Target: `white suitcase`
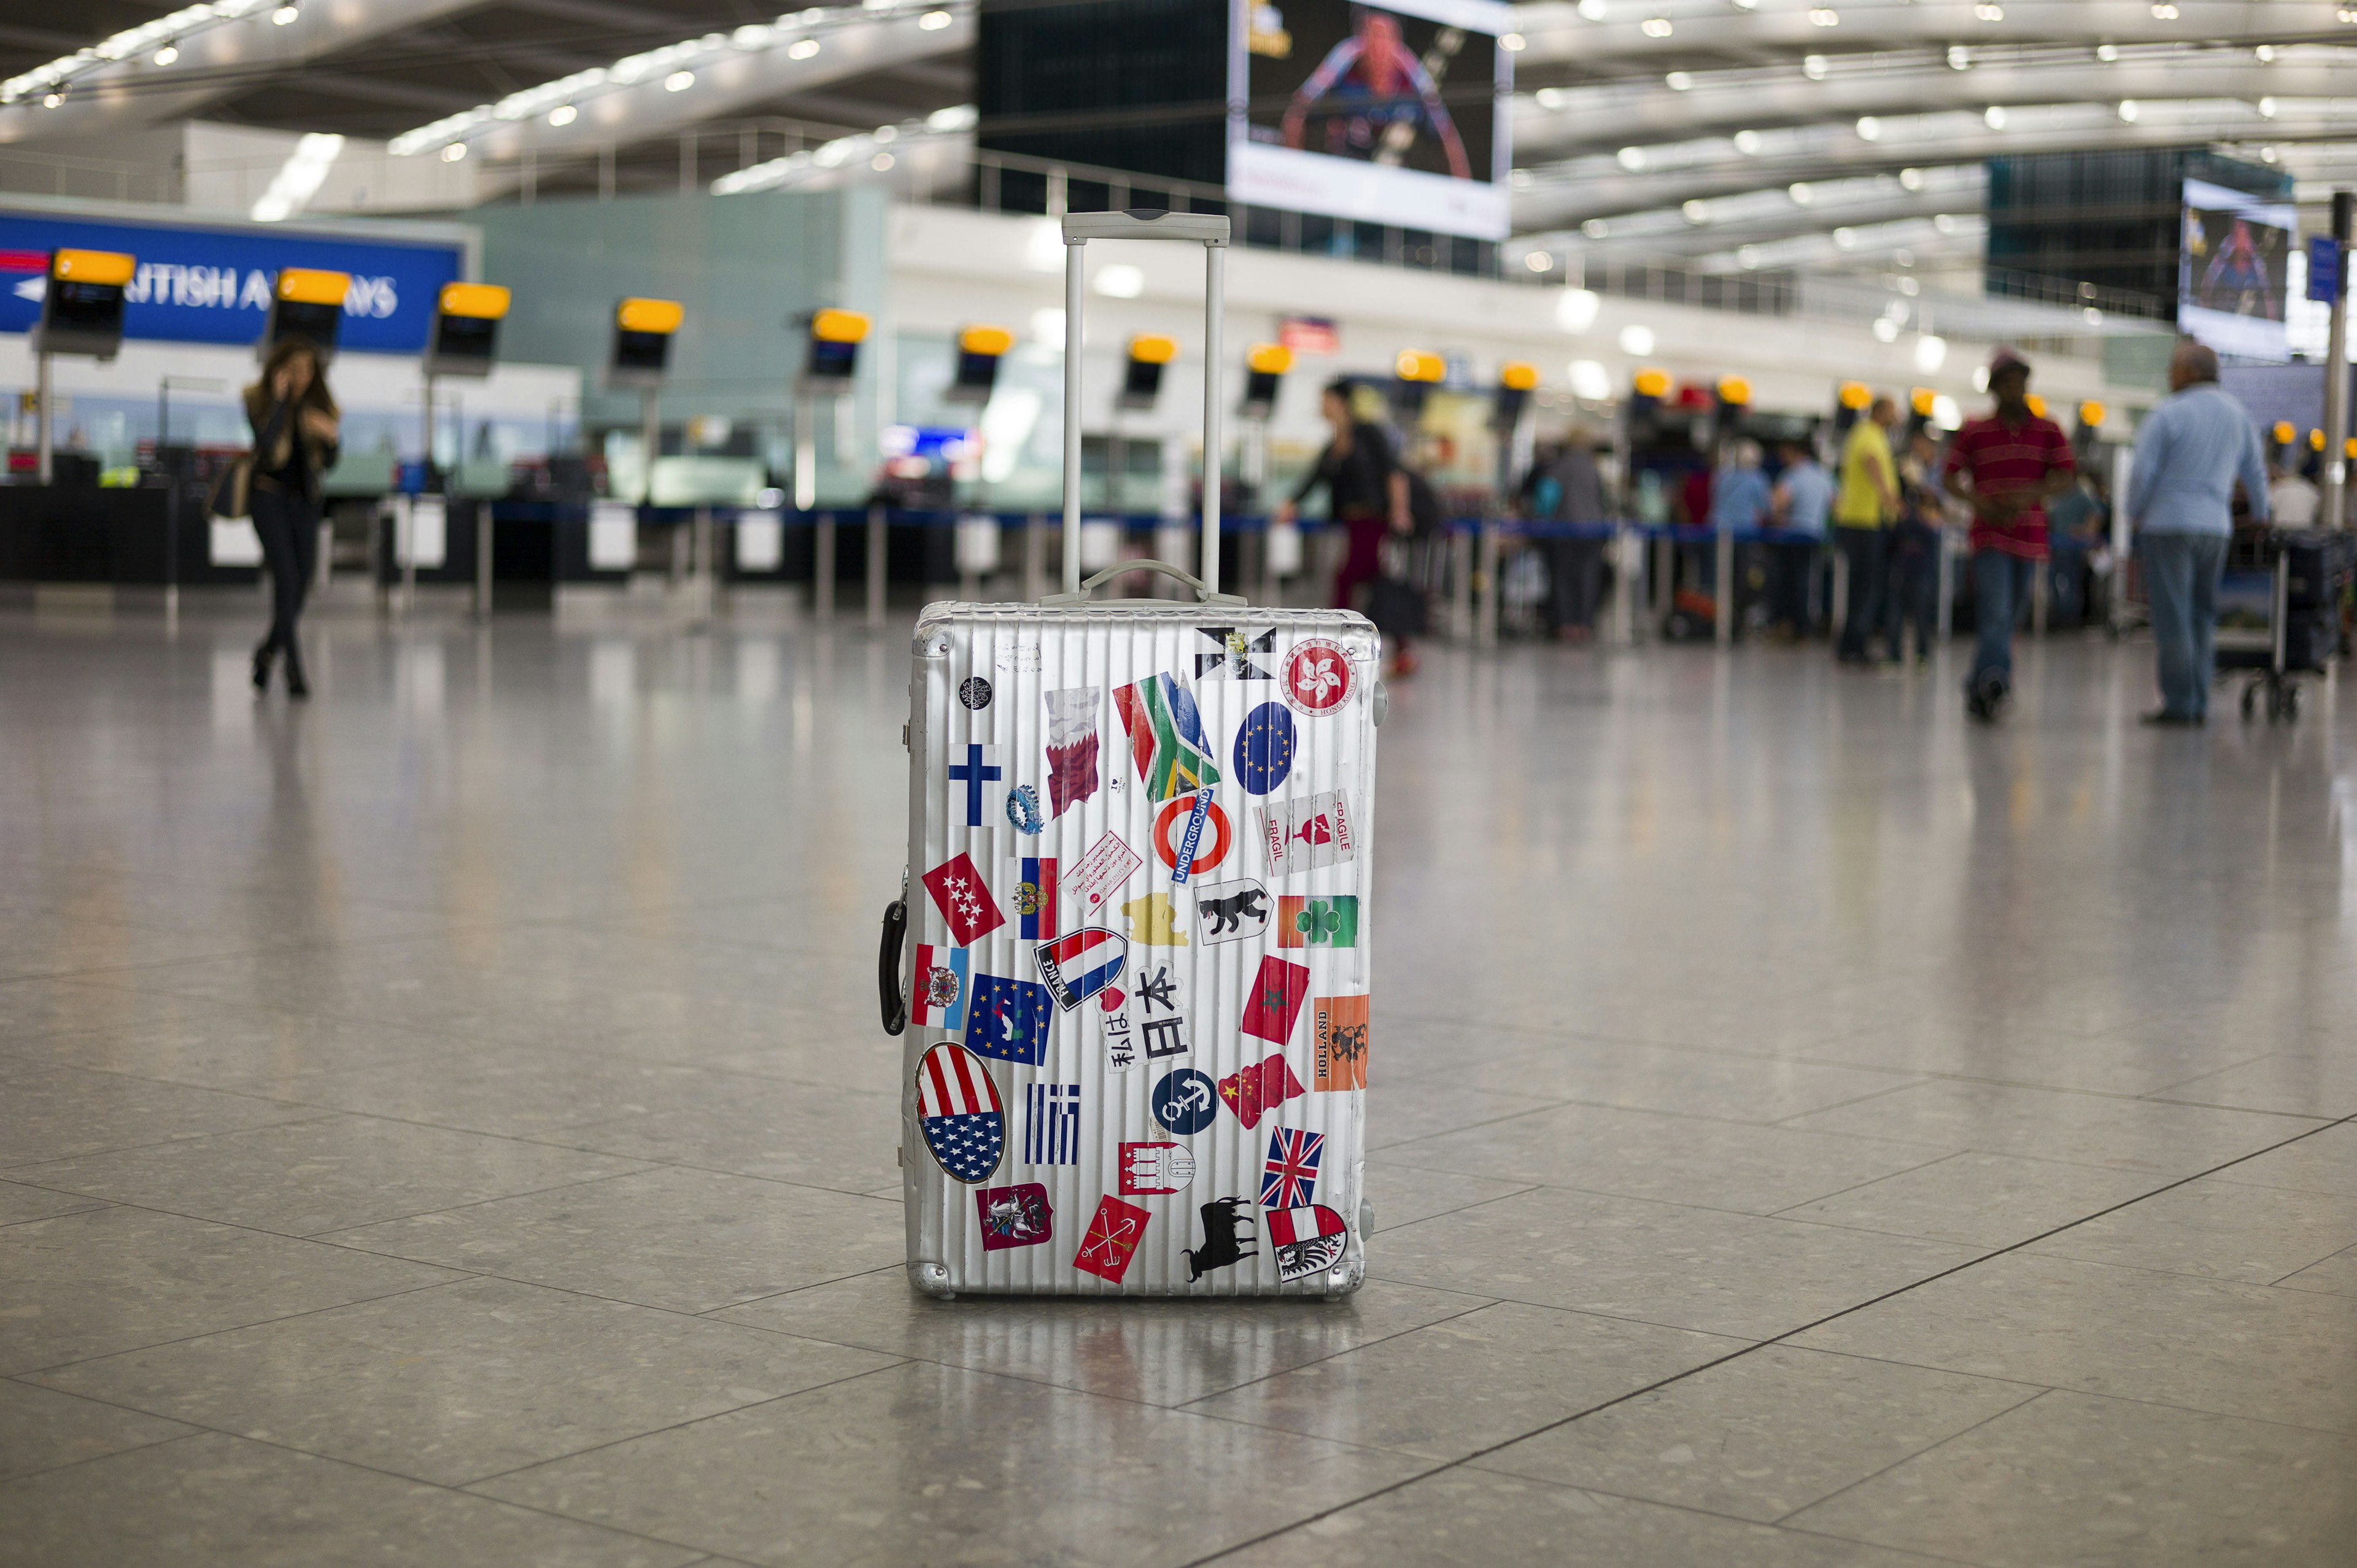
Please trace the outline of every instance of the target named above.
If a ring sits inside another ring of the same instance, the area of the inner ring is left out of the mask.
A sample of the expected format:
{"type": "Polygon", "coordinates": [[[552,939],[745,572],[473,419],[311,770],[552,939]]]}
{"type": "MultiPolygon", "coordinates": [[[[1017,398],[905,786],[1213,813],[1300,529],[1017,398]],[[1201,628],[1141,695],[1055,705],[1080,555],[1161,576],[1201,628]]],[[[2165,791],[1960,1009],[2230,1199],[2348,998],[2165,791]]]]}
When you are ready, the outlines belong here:
{"type": "Polygon", "coordinates": [[[1207,263],[1203,583],[1159,563],[1127,562],[1079,583],[1079,353],[1066,366],[1063,592],[1038,606],[934,603],[919,618],[911,688],[909,847],[903,897],[887,914],[880,980],[886,1029],[906,1035],[902,1148],[910,1281],[922,1292],[1121,1295],[1346,1294],[1360,1284],[1371,1211],[1363,1194],[1375,729],[1383,709],[1374,628],[1350,611],[1259,609],[1204,585],[1218,582],[1220,315],[1225,217],[1095,213],[1066,216],[1068,342],[1080,343],[1082,249],[1090,239],[1178,239],[1205,245],[1207,263]],[[1142,568],[1165,572],[1195,588],[1195,602],[1088,599],[1107,577],[1142,568]]]}

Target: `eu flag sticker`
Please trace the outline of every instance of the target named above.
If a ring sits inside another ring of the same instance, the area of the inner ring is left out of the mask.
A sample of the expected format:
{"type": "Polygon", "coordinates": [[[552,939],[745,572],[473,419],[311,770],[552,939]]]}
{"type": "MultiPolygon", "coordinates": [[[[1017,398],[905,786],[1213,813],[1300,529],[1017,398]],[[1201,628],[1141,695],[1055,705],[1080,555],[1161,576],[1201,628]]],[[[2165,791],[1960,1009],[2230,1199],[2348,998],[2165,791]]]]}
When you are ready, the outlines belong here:
{"type": "Polygon", "coordinates": [[[980,1056],[1035,1066],[1042,1064],[1054,1005],[1047,987],[1032,982],[985,974],[974,977],[967,1014],[966,1047],[980,1056]]]}

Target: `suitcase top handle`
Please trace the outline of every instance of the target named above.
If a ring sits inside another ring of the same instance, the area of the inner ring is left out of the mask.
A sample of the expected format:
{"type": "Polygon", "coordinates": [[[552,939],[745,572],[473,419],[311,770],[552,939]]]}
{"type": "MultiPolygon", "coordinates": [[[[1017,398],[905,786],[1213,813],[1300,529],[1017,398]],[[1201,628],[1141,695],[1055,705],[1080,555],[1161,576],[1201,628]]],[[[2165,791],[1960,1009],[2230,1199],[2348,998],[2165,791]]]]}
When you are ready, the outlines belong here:
{"type": "Polygon", "coordinates": [[[1087,604],[1094,588],[1122,574],[1141,570],[1157,572],[1178,579],[1194,589],[1199,602],[1205,605],[1224,604],[1243,607],[1246,602],[1242,596],[1218,593],[1195,575],[1159,559],[1139,558],[1119,562],[1093,575],[1071,592],[1045,596],[1040,602],[1045,606],[1071,606],[1087,604]]]}
{"type": "MultiPolygon", "coordinates": [[[[1139,210],[1066,213],[1060,222],[1067,252],[1064,373],[1062,593],[1052,598],[1064,603],[1077,602],[1112,573],[1101,573],[1083,588],[1080,564],[1082,364],[1083,251],[1091,240],[1178,241],[1203,245],[1206,263],[1200,580],[1174,572],[1194,585],[1202,603],[1219,600],[1222,462],[1220,422],[1222,358],[1223,262],[1232,236],[1226,215],[1139,210]]],[[[1136,569],[1133,563],[1112,570],[1136,569]]]]}

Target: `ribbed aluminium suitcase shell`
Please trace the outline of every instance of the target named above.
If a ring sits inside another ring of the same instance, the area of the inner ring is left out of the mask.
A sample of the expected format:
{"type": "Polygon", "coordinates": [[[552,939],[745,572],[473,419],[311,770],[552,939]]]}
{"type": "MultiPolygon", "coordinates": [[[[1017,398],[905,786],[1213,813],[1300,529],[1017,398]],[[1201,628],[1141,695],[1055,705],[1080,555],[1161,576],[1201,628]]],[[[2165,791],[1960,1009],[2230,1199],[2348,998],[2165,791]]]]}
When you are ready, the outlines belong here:
{"type": "MultiPolygon", "coordinates": [[[[1198,585],[1198,602],[1088,599],[1076,586],[1078,356],[1067,367],[1065,592],[1042,605],[930,605],[916,625],[909,744],[911,770],[904,950],[888,915],[885,1011],[905,1008],[902,1162],[910,1282],[924,1292],[1115,1295],[1341,1295],[1359,1286],[1371,1211],[1362,1193],[1375,736],[1383,708],[1375,628],[1350,611],[1259,609],[1198,585]]],[[[1216,368],[1222,218],[1143,220],[1113,213],[1068,217],[1065,237],[1199,239],[1208,249],[1207,362],[1216,368]]],[[[1206,494],[1218,495],[1217,373],[1206,392],[1206,494]]],[[[1080,341],[1078,248],[1068,270],[1069,341],[1080,341]]],[[[1205,576],[1217,582],[1216,506],[1205,516],[1205,576]]]]}

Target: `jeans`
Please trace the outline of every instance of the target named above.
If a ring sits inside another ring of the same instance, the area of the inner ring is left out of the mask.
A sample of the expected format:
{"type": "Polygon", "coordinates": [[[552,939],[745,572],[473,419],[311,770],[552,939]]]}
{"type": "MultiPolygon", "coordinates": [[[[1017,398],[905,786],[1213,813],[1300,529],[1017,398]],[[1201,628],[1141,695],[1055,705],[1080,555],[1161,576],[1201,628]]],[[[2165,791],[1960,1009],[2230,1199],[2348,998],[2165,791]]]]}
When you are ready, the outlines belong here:
{"type": "Polygon", "coordinates": [[[1554,630],[1572,627],[1593,628],[1599,595],[1601,559],[1604,541],[1593,538],[1557,538],[1547,541],[1546,546],[1551,584],[1550,619],[1554,630]]]}
{"type": "Polygon", "coordinates": [[[1867,639],[1881,618],[1888,570],[1889,532],[1888,529],[1842,526],[1835,530],[1838,546],[1848,564],[1846,612],[1836,648],[1837,656],[1846,660],[1864,660],[1867,656],[1867,639]]]}
{"type": "Polygon", "coordinates": [[[2214,672],[2214,637],[2217,591],[2228,543],[2227,535],[2171,532],[2145,532],[2138,541],[2156,647],[2162,711],[2172,717],[2202,719],[2214,672]]]}
{"type": "Polygon", "coordinates": [[[273,587],[273,616],[270,629],[260,650],[283,650],[298,669],[300,659],[296,624],[316,570],[320,516],[318,508],[304,498],[264,488],[257,482],[250,491],[252,520],[260,541],[273,587]]]}
{"type": "Polygon", "coordinates": [[[1770,604],[1771,623],[1787,626],[1797,635],[1805,635],[1811,627],[1810,600],[1811,579],[1819,556],[1820,545],[1813,542],[1780,541],[1770,545],[1770,604]]]}
{"type": "Polygon", "coordinates": [[[1977,635],[1968,689],[1991,673],[2010,684],[2011,664],[2010,644],[2014,627],[2029,599],[2038,563],[1995,549],[1981,549],[1971,557],[1977,635]]]}

